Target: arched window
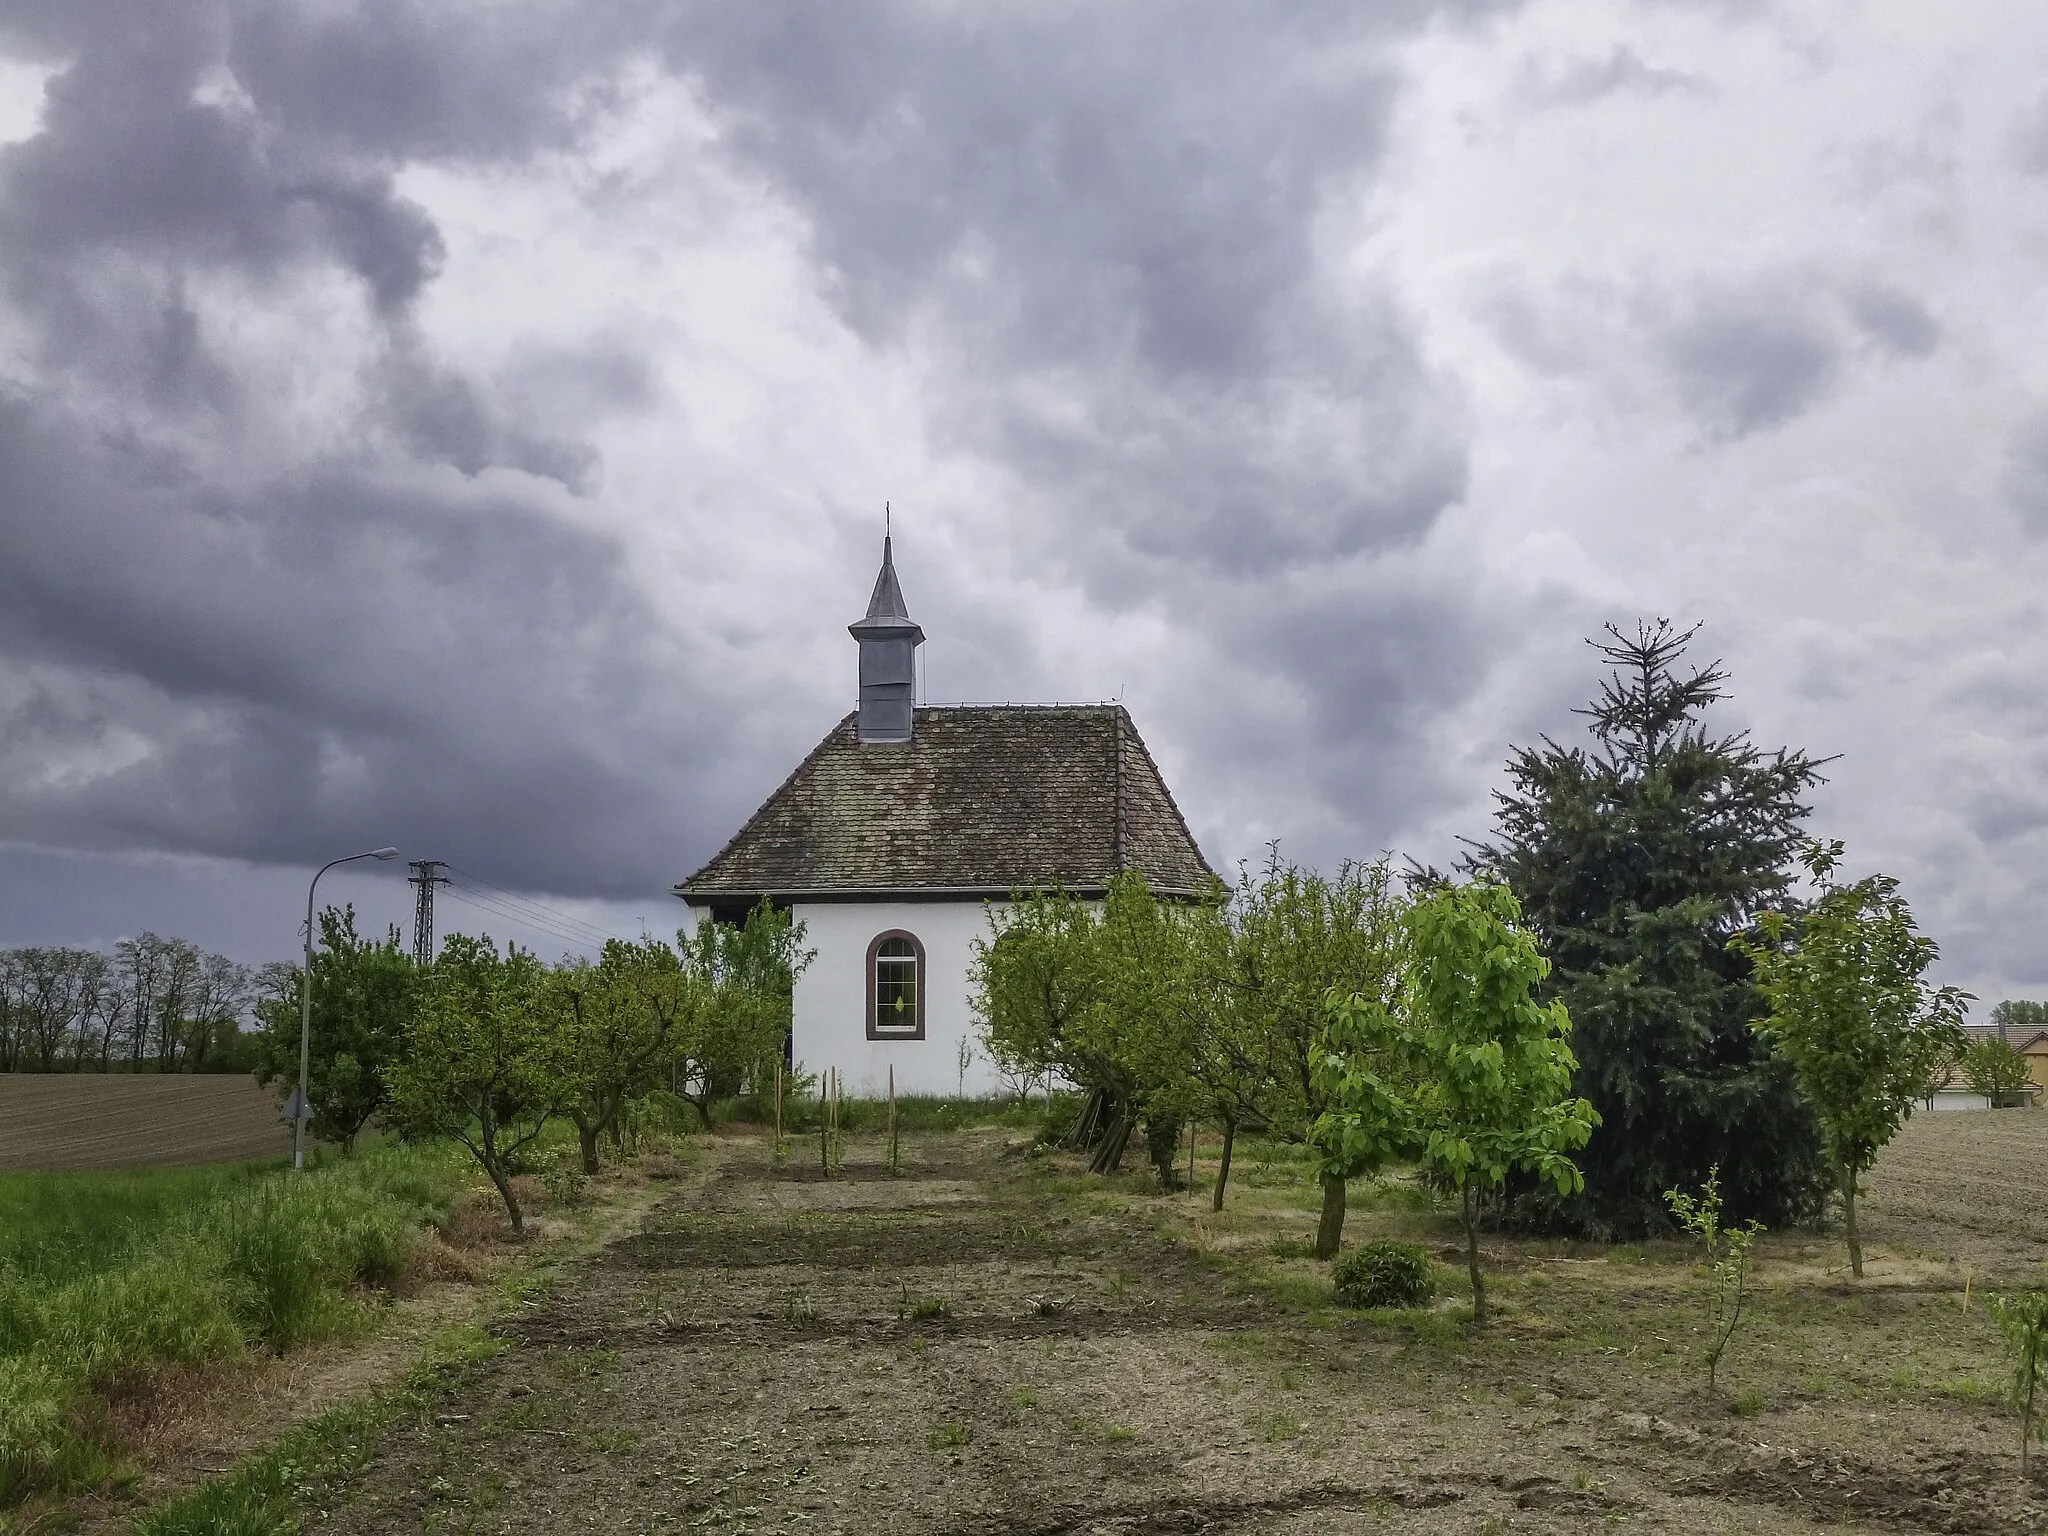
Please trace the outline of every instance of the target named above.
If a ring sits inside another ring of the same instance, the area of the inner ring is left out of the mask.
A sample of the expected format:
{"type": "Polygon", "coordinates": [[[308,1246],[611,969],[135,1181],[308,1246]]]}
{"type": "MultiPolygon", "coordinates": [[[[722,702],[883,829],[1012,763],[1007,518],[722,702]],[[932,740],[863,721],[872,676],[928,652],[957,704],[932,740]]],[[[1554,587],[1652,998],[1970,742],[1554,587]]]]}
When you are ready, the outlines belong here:
{"type": "Polygon", "coordinates": [[[925,956],[923,946],[915,936],[899,929],[879,934],[869,945],[867,960],[867,1039],[924,1039],[925,956]]]}

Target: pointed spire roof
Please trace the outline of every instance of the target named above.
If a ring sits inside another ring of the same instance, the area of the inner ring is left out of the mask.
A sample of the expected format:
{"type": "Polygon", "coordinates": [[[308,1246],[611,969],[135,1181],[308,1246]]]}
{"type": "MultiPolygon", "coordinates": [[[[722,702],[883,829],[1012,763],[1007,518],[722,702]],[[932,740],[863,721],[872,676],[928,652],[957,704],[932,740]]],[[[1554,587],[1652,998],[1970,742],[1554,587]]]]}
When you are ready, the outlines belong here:
{"type": "Polygon", "coordinates": [[[920,627],[910,618],[893,563],[892,538],[885,534],[883,557],[866,615],[848,628],[856,638],[893,638],[908,634],[919,644],[924,638],[920,627]]]}

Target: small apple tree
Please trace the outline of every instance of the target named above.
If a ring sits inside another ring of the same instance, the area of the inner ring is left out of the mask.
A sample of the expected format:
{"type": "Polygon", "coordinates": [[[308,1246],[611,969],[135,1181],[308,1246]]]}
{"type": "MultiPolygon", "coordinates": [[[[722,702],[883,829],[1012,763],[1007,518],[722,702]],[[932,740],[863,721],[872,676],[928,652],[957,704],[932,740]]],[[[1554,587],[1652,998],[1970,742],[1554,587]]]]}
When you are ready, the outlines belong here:
{"type": "Polygon", "coordinates": [[[1843,845],[1809,843],[1802,859],[1822,893],[1798,918],[1776,910],[1759,914],[1757,937],[1737,936],[1730,946],[1750,959],[1769,1014],[1753,1026],[1792,1062],[1801,1089],[1821,1122],[1823,1139],[1842,1202],[1853,1275],[1860,1280],[1864,1264],[1855,1208],[1860,1180],[1926,1093],[1937,1066],[1960,1055],[1966,1045],[1962,1022],[1970,995],[1952,987],[1933,988],[1923,976],[1939,955],[1934,941],[1918,932],[1895,878],[1879,874],[1846,886],[1833,882],[1843,845]]]}
{"type": "Polygon", "coordinates": [[[1722,1206],[1717,1167],[1711,1169],[1698,1197],[1673,1188],[1665,1196],[1676,1222],[1700,1242],[1709,1276],[1708,1341],[1701,1354],[1707,1368],[1709,1393],[1716,1391],[1718,1366],[1746,1305],[1752,1245],[1765,1228],[1754,1219],[1743,1226],[1729,1227],[1722,1223],[1722,1206]]]}
{"type": "Polygon", "coordinates": [[[450,1137],[471,1152],[502,1198],[515,1236],[524,1235],[523,1214],[511,1180],[520,1155],[574,1096],[574,1075],[566,1046],[541,1003],[546,970],[532,953],[510,945],[502,957],[489,937],[448,936],[408,1033],[404,1056],[387,1071],[393,1120],[406,1135],[450,1137]]]}
{"type": "Polygon", "coordinates": [[[1992,1310],[2014,1360],[2011,1392],[2021,1416],[2022,1478],[2031,1477],[2031,1443],[2035,1436],[2038,1401],[2048,1395],[2048,1292],[2035,1291],[1993,1299],[1992,1310]]]}
{"type": "Polygon", "coordinates": [[[1530,1174],[1570,1196],[1583,1188],[1583,1175],[1568,1155],[1585,1145],[1598,1118],[1589,1102],[1570,1093],[1576,1062],[1566,1041],[1572,1023],[1562,1002],[1538,1004],[1531,993],[1550,969],[1533,936],[1521,926],[1520,906],[1505,885],[1482,881],[1444,887],[1416,901],[1407,914],[1410,961],[1406,1001],[1408,1029],[1417,1058],[1417,1120],[1422,1166],[1460,1190],[1476,1325],[1488,1315],[1477,1247],[1477,1202],[1517,1172],[1530,1174]]]}

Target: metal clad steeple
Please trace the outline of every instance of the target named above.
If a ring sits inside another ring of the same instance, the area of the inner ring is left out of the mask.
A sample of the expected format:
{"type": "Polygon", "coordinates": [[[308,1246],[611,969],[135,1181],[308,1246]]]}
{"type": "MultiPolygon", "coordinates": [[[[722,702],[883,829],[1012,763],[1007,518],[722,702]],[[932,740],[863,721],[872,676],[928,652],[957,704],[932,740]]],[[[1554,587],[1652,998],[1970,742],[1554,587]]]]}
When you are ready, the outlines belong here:
{"type": "Polygon", "coordinates": [[[866,615],[848,628],[859,645],[859,702],[858,735],[862,743],[902,743],[911,740],[914,721],[915,649],[925,640],[921,628],[910,619],[893,563],[892,536],[885,533],[883,557],[866,615]]]}

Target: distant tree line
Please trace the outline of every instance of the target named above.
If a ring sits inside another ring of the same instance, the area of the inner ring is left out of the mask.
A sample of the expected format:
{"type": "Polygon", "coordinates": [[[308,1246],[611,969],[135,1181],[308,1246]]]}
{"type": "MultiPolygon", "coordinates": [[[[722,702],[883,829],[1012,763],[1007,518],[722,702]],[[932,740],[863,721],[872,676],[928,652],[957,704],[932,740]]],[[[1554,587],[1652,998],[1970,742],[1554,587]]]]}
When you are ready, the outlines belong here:
{"type": "Polygon", "coordinates": [[[264,987],[276,983],[269,966],[260,971],[182,940],[146,932],[115,944],[111,953],[74,947],[26,947],[0,951],[0,1072],[96,1072],[229,1073],[251,1070],[255,1046],[242,1027],[264,987]]]}

